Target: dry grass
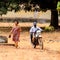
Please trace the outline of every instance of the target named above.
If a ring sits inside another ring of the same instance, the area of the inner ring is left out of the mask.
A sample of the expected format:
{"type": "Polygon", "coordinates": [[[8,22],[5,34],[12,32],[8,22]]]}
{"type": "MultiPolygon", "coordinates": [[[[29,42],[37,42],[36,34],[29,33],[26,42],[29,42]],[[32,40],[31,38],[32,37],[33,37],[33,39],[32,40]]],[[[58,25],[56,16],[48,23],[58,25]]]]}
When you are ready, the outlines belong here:
{"type": "MultiPolygon", "coordinates": [[[[13,27],[14,25],[14,23],[6,23],[0,22],[0,27],[13,27]]],[[[18,24],[22,27],[29,27],[33,26],[33,23],[27,22],[23,22],[25,23],[20,23],[18,24]]],[[[49,23],[42,24],[38,23],[37,25],[41,27],[49,26],[49,23]]]]}

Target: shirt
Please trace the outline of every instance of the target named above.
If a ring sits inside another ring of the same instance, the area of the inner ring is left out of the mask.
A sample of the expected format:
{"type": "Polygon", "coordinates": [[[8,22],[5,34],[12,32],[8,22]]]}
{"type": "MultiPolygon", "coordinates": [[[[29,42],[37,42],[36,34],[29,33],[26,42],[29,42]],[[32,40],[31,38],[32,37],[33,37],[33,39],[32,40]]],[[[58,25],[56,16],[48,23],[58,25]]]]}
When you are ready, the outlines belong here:
{"type": "Polygon", "coordinates": [[[42,29],[38,27],[35,28],[34,25],[32,28],[31,26],[30,33],[33,33],[31,32],[35,33],[38,28],[41,32],[42,30],[42,29]]]}

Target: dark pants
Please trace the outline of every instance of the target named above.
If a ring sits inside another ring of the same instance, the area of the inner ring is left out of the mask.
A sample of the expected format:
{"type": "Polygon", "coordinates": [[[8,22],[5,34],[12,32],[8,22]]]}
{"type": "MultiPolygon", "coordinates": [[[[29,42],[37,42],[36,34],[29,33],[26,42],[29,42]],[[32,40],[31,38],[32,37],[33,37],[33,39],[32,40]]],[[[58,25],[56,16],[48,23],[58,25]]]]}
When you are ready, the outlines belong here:
{"type": "Polygon", "coordinates": [[[33,39],[33,33],[30,34],[31,43],[33,43],[32,37],[33,39]]]}

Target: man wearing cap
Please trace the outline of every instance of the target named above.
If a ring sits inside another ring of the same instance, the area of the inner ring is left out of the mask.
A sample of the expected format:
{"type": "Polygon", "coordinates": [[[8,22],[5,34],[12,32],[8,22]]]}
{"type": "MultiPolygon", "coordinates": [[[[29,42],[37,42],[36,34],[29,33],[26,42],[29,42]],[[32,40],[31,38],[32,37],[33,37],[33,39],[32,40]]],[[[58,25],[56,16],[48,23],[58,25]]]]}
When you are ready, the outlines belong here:
{"type": "MultiPolygon", "coordinates": [[[[30,36],[32,44],[33,42],[33,34],[35,34],[38,29],[41,31],[43,30],[41,28],[37,26],[37,22],[34,22],[33,25],[30,30],[30,36]]],[[[34,44],[34,49],[36,47],[34,44]]]]}

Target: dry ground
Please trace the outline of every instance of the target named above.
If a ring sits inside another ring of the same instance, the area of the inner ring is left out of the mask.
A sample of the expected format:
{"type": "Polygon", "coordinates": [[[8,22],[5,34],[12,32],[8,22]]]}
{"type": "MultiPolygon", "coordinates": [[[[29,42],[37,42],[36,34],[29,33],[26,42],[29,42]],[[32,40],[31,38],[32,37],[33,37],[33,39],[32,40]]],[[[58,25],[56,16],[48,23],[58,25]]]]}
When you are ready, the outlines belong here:
{"type": "MultiPolygon", "coordinates": [[[[19,47],[21,47],[17,49],[13,46],[2,46],[1,44],[0,49],[0,60],[60,60],[60,32],[44,33],[42,33],[44,44],[44,50],[42,50],[41,51],[40,46],[36,46],[38,47],[35,49],[33,47],[31,43],[30,42],[29,32],[22,32],[20,38],[19,47]]],[[[10,33],[4,32],[0,32],[0,35],[3,35],[8,37],[8,34],[10,33]]],[[[14,43],[13,42],[11,38],[8,38],[8,42],[9,41],[8,43],[14,43]]]]}
{"type": "MultiPolygon", "coordinates": [[[[14,25],[14,23],[10,23],[4,22],[0,22],[0,27],[13,27],[14,25]]],[[[20,27],[30,27],[34,24],[33,23],[29,22],[22,22],[24,23],[19,23],[20,27]]],[[[49,23],[45,23],[45,24],[38,23],[37,25],[41,27],[49,26],[49,23]]]]}

